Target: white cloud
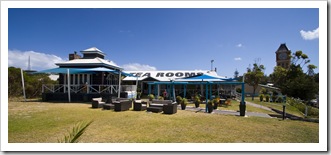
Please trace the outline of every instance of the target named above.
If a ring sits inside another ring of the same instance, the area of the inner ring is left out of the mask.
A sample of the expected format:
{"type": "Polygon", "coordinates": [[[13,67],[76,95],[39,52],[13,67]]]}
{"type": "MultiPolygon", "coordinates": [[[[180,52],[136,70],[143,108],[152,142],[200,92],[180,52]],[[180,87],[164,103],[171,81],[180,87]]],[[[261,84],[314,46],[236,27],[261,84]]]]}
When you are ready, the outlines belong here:
{"type": "Polygon", "coordinates": [[[131,33],[131,30],[120,30],[119,33],[131,33]]]}
{"type": "Polygon", "coordinates": [[[157,70],[156,67],[151,66],[143,64],[135,63],[130,63],[128,64],[122,65],[122,68],[124,68],[124,70],[131,71],[143,71],[141,70],[146,71],[153,71],[157,70]]]}
{"type": "Polygon", "coordinates": [[[12,67],[11,66],[24,69],[28,69],[28,60],[30,55],[30,65],[32,70],[38,70],[36,71],[47,69],[58,67],[55,64],[55,63],[64,62],[65,60],[55,55],[42,53],[33,51],[26,51],[12,50],[8,50],[8,67],[12,67]]]}
{"type": "Polygon", "coordinates": [[[237,44],[239,45],[235,45],[240,48],[240,47],[244,46],[241,44],[237,44]]]}
{"type": "Polygon", "coordinates": [[[238,57],[233,59],[236,61],[241,61],[243,59],[240,57],[238,57]]]}
{"type": "Polygon", "coordinates": [[[306,31],[302,30],[300,31],[301,37],[305,40],[311,40],[319,38],[319,28],[316,29],[312,31],[306,31]]]}

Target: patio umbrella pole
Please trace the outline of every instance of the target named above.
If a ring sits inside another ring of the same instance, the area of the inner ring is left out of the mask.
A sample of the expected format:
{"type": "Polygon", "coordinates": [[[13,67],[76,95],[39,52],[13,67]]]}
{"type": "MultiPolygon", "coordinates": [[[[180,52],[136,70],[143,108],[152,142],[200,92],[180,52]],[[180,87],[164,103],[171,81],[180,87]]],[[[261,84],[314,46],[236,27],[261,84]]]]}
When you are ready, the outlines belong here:
{"type": "Polygon", "coordinates": [[[119,70],[119,78],[118,91],[118,98],[120,98],[121,86],[121,72],[123,71],[119,70]]]}
{"type": "Polygon", "coordinates": [[[67,79],[68,83],[68,96],[69,104],[71,102],[70,89],[70,73],[68,68],[67,71],[67,77],[68,81],[67,79]]]}
{"type": "Polygon", "coordinates": [[[138,76],[136,76],[136,96],[135,94],[136,98],[134,99],[137,99],[138,91],[138,76]]]}

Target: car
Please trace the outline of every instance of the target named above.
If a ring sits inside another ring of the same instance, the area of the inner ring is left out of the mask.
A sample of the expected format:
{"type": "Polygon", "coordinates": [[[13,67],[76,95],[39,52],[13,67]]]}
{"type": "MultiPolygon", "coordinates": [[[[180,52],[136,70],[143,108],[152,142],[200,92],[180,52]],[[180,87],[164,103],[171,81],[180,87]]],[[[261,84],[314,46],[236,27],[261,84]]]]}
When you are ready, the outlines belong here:
{"type": "Polygon", "coordinates": [[[317,99],[312,99],[314,100],[310,100],[308,103],[308,105],[315,107],[318,107],[318,103],[317,99]]]}

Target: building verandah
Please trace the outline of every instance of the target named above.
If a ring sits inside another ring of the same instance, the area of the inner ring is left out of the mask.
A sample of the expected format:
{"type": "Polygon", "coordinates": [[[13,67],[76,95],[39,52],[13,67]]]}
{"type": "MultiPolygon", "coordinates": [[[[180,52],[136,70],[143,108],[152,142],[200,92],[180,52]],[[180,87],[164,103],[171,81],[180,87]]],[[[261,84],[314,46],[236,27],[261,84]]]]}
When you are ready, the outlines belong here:
{"type": "Polygon", "coordinates": [[[104,68],[88,68],[84,69],[70,68],[59,68],[49,71],[45,70],[38,73],[45,73],[50,72],[55,73],[59,73],[59,84],[53,85],[48,84],[44,84],[42,89],[43,95],[43,101],[54,100],[69,100],[66,94],[70,93],[73,101],[87,101],[91,100],[91,98],[95,97],[106,96],[121,97],[120,92],[127,90],[136,91],[136,87],[133,85],[128,86],[124,85],[121,85],[121,81],[122,75],[126,76],[130,75],[123,72],[106,69],[109,71],[97,71],[100,70],[107,70],[104,68]],[[64,70],[68,70],[68,73],[64,73],[64,70]]]}

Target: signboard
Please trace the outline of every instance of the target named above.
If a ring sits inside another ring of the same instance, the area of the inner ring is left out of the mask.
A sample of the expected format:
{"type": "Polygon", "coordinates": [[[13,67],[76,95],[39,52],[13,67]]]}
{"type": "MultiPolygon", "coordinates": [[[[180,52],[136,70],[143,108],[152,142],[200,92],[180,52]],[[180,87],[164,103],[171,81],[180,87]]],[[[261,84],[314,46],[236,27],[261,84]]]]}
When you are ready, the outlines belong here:
{"type": "Polygon", "coordinates": [[[173,71],[175,70],[169,70],[165,71],[124,71],[138,77],[138,79],[135,77],[127,77],[122,80],[127,81],[131,81],[140,80],[138,81],[145,79],[149,77],[153,78],[159,81],[170,81],[175,79],[188,77],[195,76],[199,75],[206,74],[214,76],[217,76],[217,73],[213,71],[205,70],[193,70],[189,71],[181,70],[173,71]]]}
{"type": "Polygon", "coordinates": [[[151,71],[149,72],[128,72],[135,76],[142,77],[148,77],[161,78],[165,77],[170,78],[178,78],[189,77],[199,75],[205,74],[203,72],[199,72],[177,71],[151,71]]]}

